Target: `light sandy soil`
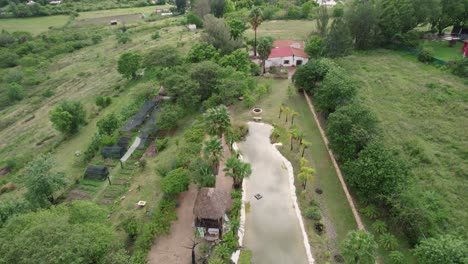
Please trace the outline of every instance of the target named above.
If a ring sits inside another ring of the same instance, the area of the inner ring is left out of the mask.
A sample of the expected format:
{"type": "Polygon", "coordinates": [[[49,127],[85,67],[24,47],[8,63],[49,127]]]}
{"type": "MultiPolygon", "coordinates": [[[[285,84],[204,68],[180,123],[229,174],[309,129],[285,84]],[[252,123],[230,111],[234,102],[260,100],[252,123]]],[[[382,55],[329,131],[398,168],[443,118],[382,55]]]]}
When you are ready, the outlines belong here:
{"type": "Polygon", "coordinates": [[[185,247],[192,247],[192,240],[194,240],[193,215],[193,208],[198,191],[196,185],[192,184],[189,188],[189,190],[180,194],[178,198],[179,202],[179,205],[176,210],[177,216],[177,220],[172,223],[170,233],[169,235],[163,236],[156,240],[152,247],[152,248],[148,255],[149,263],[160,264],[164,263],[171,264],[187,264],[191,263],[191,250],[185,247]]]}

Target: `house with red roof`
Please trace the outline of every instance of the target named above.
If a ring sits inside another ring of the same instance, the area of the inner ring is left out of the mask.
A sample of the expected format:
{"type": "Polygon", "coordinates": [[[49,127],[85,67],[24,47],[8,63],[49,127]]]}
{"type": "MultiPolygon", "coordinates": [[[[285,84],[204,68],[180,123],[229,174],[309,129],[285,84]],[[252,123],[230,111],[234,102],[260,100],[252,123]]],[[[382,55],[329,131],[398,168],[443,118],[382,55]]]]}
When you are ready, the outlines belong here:
{"type": "Polygon", "coordinates": [[[273,44],[274,48],[272,49],[268,58],[265,62],[265,68],[285,66],[283,67],[297,66],[302,65],[308,62],[309,57],[304,51],[304,43],[299,41],[287,40],[275,40],[273,44]]]}

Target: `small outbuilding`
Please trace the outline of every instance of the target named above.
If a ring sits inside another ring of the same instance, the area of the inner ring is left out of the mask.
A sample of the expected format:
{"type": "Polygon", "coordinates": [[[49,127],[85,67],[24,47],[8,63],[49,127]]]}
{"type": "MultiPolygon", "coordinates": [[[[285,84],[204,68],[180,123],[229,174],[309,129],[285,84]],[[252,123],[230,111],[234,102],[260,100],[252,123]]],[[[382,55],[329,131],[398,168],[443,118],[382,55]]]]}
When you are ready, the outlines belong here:
{"type": "Polygon", "coordinates": [[[124,155],[126,151],[123,147],[119,146],[109,146],[107,147],[103,147],[101,154],[103,158],[119,159],[124,155]]]}
{"type": "Polygon", "coordinates": [[[91,166],[86,169],[84,176],[85,179],[102,180],[106,180],[104,179],[108,178],[109,172],[108,167],[104,166],[91,166]]]}
{"type": "Polygon", "coordinates": [[[117,25],[118,23],[118,21],[116,20],[110,20],[110,25],[117,25]]]}
{"type": "Polygon", "coordinates": [[[195,216],[195,227],[202,230],[202,235],[206,240],[213,241],[222,238],[223,225],[225,212],[228,204],[229,198],[228,193],[223,190],[214,188],[203,188],[198,192],[194,207],[193,212],[195,216]]]}

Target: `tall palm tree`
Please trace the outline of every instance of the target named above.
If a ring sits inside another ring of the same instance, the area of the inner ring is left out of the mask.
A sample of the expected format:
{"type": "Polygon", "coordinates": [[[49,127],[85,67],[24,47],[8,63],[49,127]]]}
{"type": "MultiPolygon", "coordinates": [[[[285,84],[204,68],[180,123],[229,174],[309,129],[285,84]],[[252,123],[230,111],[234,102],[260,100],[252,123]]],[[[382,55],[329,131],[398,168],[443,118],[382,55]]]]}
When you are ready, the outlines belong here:
{"type": "Polygon", "coordinates": [[[226,176],[229,176],[233,178],[234,182],[234,187],[238,189],[241,185],[244,178],[249,177],[252,172],[251,167],[249,163],[245,163],[234,157],[229,157],[226,162],[226,166],[224,169],[225,173],[226,171],[226,176]]]}
{"type": "Polygon", "coordinates": [[[257,54],[257,29],[261,24],[263,20],[263,15],[262,10],[260,7],[256,6],[254,6],[251,10],[249,14],[249,22],[251,26],[254,31],[254,55],[256,58],[257,54]]]}
{"type": "Polygon", "coordinates": [[[204,150],[204,155],[208,162],[212,167],[213,169],[213,173],[217,175],[218,168],[219,162],[221,159],[223,155],[223,148],[221,142],[218,138],[212,136],[209,140],[205,141],[204,150]]]}
{"type": "Polygon", "coordinates": [[[302,143],[304,139],[305,135],[302,131],[298,131],[297,136],[297,138],[299,142],[299,147],[303,146],[302,145],[302,143]]]}
{"type": "Polygon", "coordinates": [[[291,125],[293,125],[294,121],[294,119],[299,113],[295,111],[292,109],[290,109],[291,121],[291,125]]]}
{"type": "Polygon", "coordinates": [[[293,148],[293,140],[297,138],[298,131],[296,130],[298,129],[293,128],[295,129],[292,129],[288,131],[290,139],[290,145],[291,147],[290,149],[292,152],[293,148]]]}
{"type": "Polygon", "coordinates": [[[225,105],[220,105],[219,107],[213,108],[208,109],[204,115],[204,121],[207,131],[210,135],[215,135],[221,137],[223,133],[225,133],[227,129],[231,126],[229,114],[227,109],[225,105]]]}
{"type": "Polygon", "coordinates": [[[300,167],[306,167],[310,166],[310,164],[309,160],[306,159],[302,157],[300,160],[300,167]]]}
{"type": "Polygon", "coordinates": [[[313,168],[307,167],[301,167],[301,170],[299,174],[298,173],[298,178],[301,182],[301,184],[304,190],[306,189],[306,186],[308,182],[312,182],[313,178],[313,173],[314,175],[315,171],[313,168]]]}
{"type": "Polygon", "coordinates": [[[284,110],[284,112],[286,116],[285,123],[289,122],[288,121],[288,117],[291,110],[289,107],[285,107],[284,110]]]}
{"type": "Polygon", "coordinates": [[[280,105],[279,108],[279,114],[278,118],[281,118],[281,114],[284,112],[285,108],[283,105],[280,105]]]}

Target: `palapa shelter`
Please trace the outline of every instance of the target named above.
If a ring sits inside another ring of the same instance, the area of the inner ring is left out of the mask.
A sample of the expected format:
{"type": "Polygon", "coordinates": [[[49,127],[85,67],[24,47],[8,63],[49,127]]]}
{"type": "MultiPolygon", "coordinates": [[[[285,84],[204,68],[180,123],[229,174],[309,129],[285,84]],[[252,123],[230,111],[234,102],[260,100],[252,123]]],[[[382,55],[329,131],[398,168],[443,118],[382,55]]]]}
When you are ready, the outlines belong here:
{"type": "Polygon", "coordinates": [[[101,154],[103,157],[104,158],[119,159],[124,155],[126,151],[123,147],[119,146],[106,146],[108,147],[103,147],[101,154]]]}
{"type": "Polygon", "coordinates": [[[84,176],[85,179],[104,180],[108,177],[109,173],[108,167],[104,166],[91,166],[86,169],[84,176]]]}
{"type": "Polygon", "coordinates": [[[198,192],[194,207],[193,212],[195,216],[195,227],[204,229],[204,238],[211,241],[220,238],[222,238],[223,224],[225,212],[228,204],[229,199],[229,195],[224,190],[213,188],[202,188],[198,192]]]}

